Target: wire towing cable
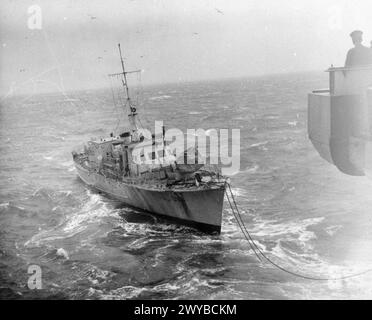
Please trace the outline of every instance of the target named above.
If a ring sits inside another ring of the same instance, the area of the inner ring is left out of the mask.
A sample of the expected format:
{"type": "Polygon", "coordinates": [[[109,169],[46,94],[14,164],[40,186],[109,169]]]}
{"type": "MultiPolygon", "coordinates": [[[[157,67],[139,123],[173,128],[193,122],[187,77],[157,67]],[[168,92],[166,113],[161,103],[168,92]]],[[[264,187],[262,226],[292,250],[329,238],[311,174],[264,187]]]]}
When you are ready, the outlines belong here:
{"type": "Polygon", "coordinates": [[[229,182],[225,181],[225,186],[226,194],[228,202],[239,227],[250,246],[252,250],[261,263],[265,261],[273,266],[278,269],[286,273],[296,277],[308,280],[325,281],[333,281],[342,280],[359,276],[366,274],[372,271],[372,269],[368,269],[361,272],[340,277],[331,278],[325,277],[315,277],[303,274],[298,273],[287,269],[283,267],[275,262],[264,253],[256,243],[244,223],[241,214],[239,210],[229,182]]]}

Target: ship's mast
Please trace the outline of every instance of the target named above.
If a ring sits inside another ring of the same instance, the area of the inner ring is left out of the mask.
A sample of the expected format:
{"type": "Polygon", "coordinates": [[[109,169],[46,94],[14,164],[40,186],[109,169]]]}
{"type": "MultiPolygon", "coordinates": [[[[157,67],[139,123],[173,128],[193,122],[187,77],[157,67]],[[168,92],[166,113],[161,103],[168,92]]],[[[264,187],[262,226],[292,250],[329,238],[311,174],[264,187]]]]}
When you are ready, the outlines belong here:
{"type": "Polygon", "coordinates": [[[122,72],[121,73],[113,74],[108,75],[111,76],[117,76],[122,75],[122,77],[121,81],[127,98],[126,99],[126,103],[124,107],[128,104],[130,112],[128,116],[131,127],[132,132],[132,136],[136,141],[138,139],[137,135],[138,127],[136,119],[137,113],[137,111],[131,100],[129,90],[127,79],[127,74],[141,72],[141,70],[130,71],[126,71],[122,54],[120,43],[118,45],[121,63],[122,68],[122,72]],[[135,136],[133,137],[133,133],[135,136]]]}
{"type": "MultiPolygon", "coordinates": [[[[126,91],[127,99],[128,102],[130,107],[131,107],[131,102],[129,94],[129,88],[127,84],[127,79],[126,74],[127,74],[125,70],[124,62],[122,56],[121,48],[120,43],[118,45],[120,57],[123,73],[124,80],[122,80],[123,85],[126,91]]],[[[131,111],[132,113],[132,110],[131,111]]]]}

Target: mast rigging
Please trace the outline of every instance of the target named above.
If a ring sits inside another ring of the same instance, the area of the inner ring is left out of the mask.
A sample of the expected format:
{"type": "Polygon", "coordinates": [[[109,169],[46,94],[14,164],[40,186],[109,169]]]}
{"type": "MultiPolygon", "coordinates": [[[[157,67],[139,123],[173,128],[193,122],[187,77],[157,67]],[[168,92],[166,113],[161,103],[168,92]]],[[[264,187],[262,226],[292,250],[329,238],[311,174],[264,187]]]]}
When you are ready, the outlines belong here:
{"type": "Polygon", "coordinates": [[[123,105],[124,109],[127,104],[129,105],[130,113],[128,116],[129,117],[129,121],[131,125],[131,129],[133,133],[138,131],[138,126],[136,120],[137,111],[131,99],[130,94],[127,78],[127,74],[134,73],[138,73],[142,70],[127,71],[126,72],[125,67],[121,49],[120,43],[118,43],[118,46],[121,64],[122,68],[122,72],[119,73],[109,74],[110,77],[121,76],[121,81],[124,91],[126,95],[126,103],[123,105]]]}

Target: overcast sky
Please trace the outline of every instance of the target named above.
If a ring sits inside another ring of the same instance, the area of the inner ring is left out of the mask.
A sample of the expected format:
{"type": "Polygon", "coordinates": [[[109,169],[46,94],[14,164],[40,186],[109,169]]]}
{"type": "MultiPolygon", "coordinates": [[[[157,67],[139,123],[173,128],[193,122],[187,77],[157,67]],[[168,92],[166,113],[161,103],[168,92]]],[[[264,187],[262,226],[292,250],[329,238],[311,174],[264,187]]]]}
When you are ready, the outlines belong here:
{"type": "Polygon", "coordinates": [[[120,72],[120,63],[117,55],[117,43],[121,41],[128,69],[143,69],[142,78],[143,84],[252,76],[265,74],[296,72],[312,70],[324,70],[332,64],[338,66],[343,65],[347,51],[352,45],[348,34],[355,29],[363,29],[366,46],[372,39],[372,0],[170,0],[2,0],[0,6],[1,17],[0,26],[0,94],[4,95],[10,92],[43,91],[70,90],[108,86],[107,73],[120,72]],[[42,29],[29,29],[30,17],[34,15],[28,12],[29,7],[36,4],[40,6],[42,15],[42,29]]]}

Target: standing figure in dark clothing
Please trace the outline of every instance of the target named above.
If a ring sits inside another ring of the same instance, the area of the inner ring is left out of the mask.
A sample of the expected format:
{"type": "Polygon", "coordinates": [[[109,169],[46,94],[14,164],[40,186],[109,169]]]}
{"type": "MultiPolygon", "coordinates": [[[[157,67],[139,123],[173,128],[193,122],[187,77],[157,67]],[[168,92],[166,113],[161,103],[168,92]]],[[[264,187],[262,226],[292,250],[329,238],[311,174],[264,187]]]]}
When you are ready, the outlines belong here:
{"type": "Polygon", "coordinates": [[[355,47],[349,50],[347,56],[345,64],[345,67],[351,67],[367,65],[372,64],[372,50],[369,48],[362,45],[363,40],[362,36],[364,32],[358,30],[354,31],[350,34],[352,40],[355,47]]]}

